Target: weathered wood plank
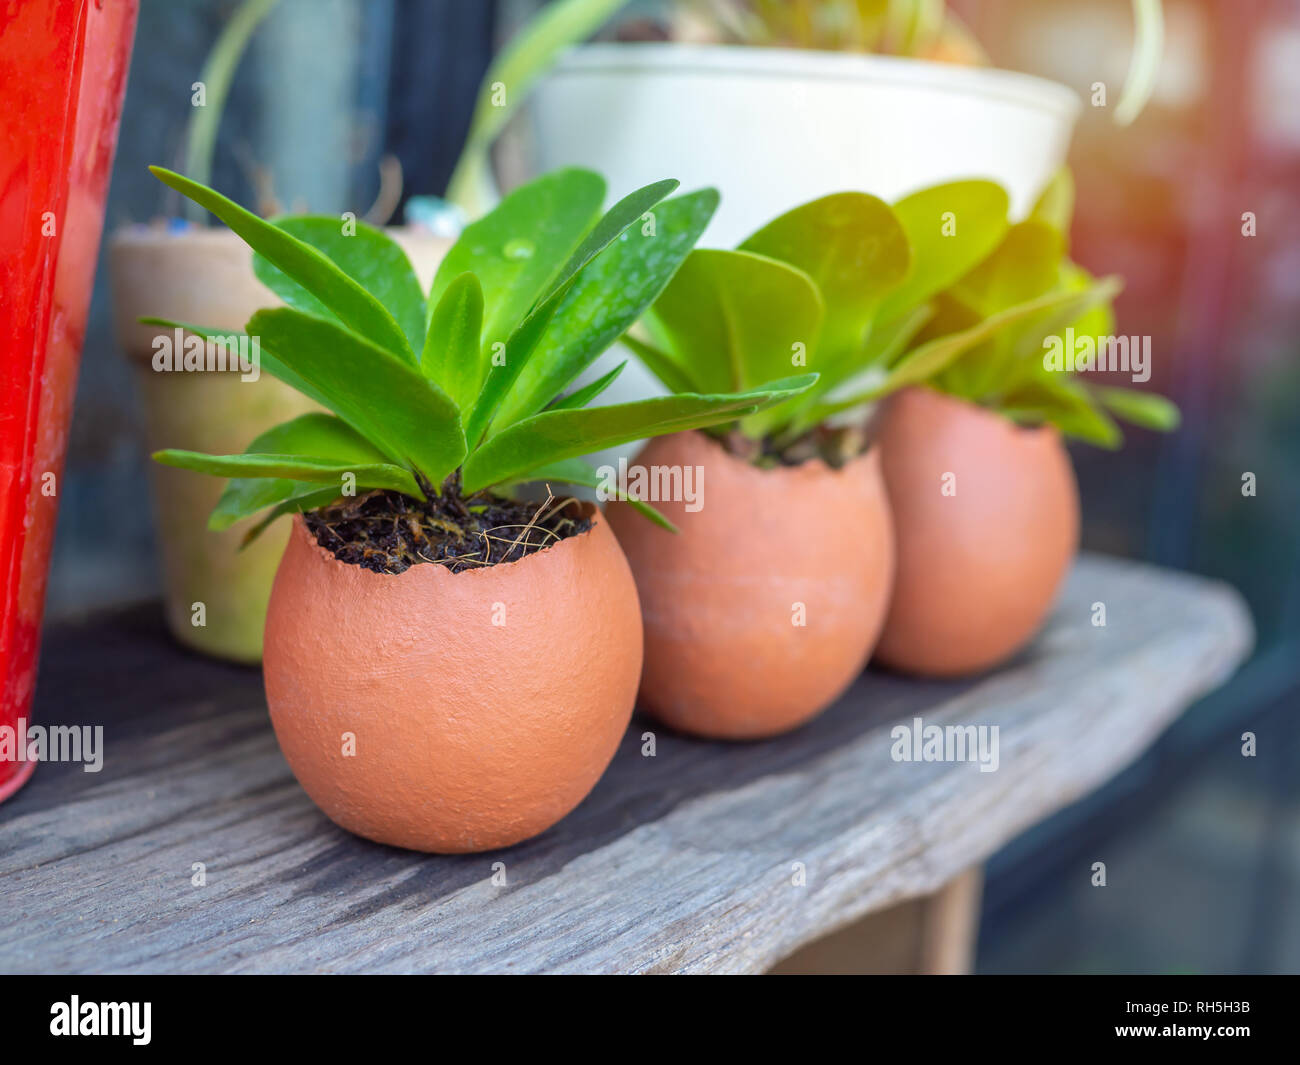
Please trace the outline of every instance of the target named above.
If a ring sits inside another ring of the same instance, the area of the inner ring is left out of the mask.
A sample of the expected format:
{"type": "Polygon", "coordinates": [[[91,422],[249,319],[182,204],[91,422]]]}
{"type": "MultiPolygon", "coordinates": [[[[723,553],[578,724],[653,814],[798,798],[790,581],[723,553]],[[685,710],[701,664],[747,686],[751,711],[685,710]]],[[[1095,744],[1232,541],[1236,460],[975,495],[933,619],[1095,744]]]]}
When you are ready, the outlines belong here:
{"type": "Polygon", "coordinates": [[[47,723],[104,725],[107,750],[103,772],[88,775],[75,765],[41,765],[28,787],[0,809],[0,970],[69,972],[466,971],[759,971],[817,937],[895,901],[933,892],[1029,825],[1094,788],[1136,758],[1188,703],[1224,680],[1250,649],[1251,625],[1237,594],[1221,584],[1094,556],[1080,561],[1046,632],[1015,664],[973,683],[925,683],[869,671],[828,714],[792,737],[741,746],[695,742],[658,730],[657,757],[642,758],[640,733],[656,726],[638,716],[606,778],[575,813],[543,837],[502,853],[454,858],[414,855],[355,839],[327,822],[298,788],[280,756],[268,723],[258,673],[206,661],[169,644],[152,609],[136,609],[53,630],[48,636],[35,716],[47,723]],[[1000,726],[1000,769],[986,774],[969,764],[893,762],[889,726],[918,715],[928,723],[1000,726]],[[1091,603],[1106,602],[1108,626],[1091,625],[1091,603]],[[206,863],[207,886],[190,885],[194,862],[206,863]],[[506,887],[490,881],[496,861],[506,863],[506,887]],[[794,886],[794,863],[803,863],[808,883],[794,886]]]}

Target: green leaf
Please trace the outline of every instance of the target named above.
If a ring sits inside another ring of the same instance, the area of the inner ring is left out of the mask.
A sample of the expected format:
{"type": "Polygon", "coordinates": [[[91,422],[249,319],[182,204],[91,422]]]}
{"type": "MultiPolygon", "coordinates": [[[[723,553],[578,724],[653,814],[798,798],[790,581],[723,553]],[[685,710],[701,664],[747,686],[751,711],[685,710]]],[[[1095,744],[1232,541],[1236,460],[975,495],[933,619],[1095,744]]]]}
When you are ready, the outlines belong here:
{"type": "Polygon", "coordinates": [[[871,395],[887,378],[889,370],[933,313],[929,305],[922,305],[909,313],[883,324],[874,325],[868,340],[869,355],[860,361],[864,368],[846,379],[833,382],[833,387],[824,390],[822,380],[806,394],[814,397],[814,402],[801,406],[788,426],[781,430],[779,439],[788,443],[833,415],[867,402],[862,397],[871,395]]]}
{"type": "MultiPolygon", "coordinates": [[[[819,380],[818,385],[807,394],[815,400],[823,396],[832,397],[837,393],[862,390],[858,387],[862,381],[882,381],[888,369],[895,364],[934,315],[935,304],[924,304],[887,321],[874,323],[858,357],[834,367],[819,380]]],[[[810,403],[795,421],[808,429],[822,419],[809,420],[814,403],[810,403]]]]}
{"type": "MultiPolygon", "coordinates": [[[[826,306],[815,283],[801,269],[753,252],[698,249],[691,253],[650,313],[656,328],[671,341],[673,361],[686,368],[701,391],[726,392],[759,387],[803,368],[819,371],[838,365],[834,359],[824,366],[819,340],[826,306]]],[[[788,404],[768,407],[741,422],[741,430],[758,438],[786,424],[795,414],[803,397],[788,404]]]]}
{"type": "MultiPolygon", "coordinates": [[[[386,308],[403,332],[411,351],[418,352],[424,340],[426,311],[421,285],[403,248],[385,232],[355,220],[348,223],[352,235],[345,234],[343,222],[338,217],[296,215],[273,219],[272,223],[291,236],[317,249],[386,308]]],[[[338,318],[322,301],[259,253],[254,253],[253,266],[257,278],[290,306],[316,316],[332,319],[338,318]]]]}
{"type": "Polygon", "coordinates": [[[951,287],[951,294],[983,315],[993,314],[1051,291],[1060,281],[1064,245],[1061,231],[1037,219],[1019,223],[1007,230],[1002,241],[992,253],[951,287]]]}
{"type": "Polygon", "coordinates": [[[875,376],[874,383],[859,393],[827,404],[822,409],[823,417],[875,401],[908,386],[934,383],[937,377],[963,356],[1017,322],[1060,306],[1079,298],[1073,293],[1056,293],[1009,308],[960,331],[931,339],[908,352],[887,372],[875,376]]]}
{"type": "Polygon", "coordinates": [[[677,179],[663,179],[635,190],[620,200],[606,212],[579,245],[551,285],[545,299],[557,298],[586,266],[635,223],[640,220],[679,186],[677,179]]]}
{"type": "Polygon", "coordinates": [[[676,395],[605,407],[545,411],[508,428],[488,440],[466,460],[463,469],[464,490],[471,492],[502,482],[513,481],[528,470],[637,439],[723,423],[753,411],[763,404],[778,401],[805,389],[815,382],[815,374],[771,383],[765,388],[732,395],[676,395]]]}
{"type": "Polygon", "coordinates": [[[149,170],[161,181],[212,212],[253,249],[295,280],[333,312],[338,319],[380,347],[411,364],[415,364],[415,356],[401,328],[382,304],[324,254],[239,206],[218,193],[164,168],[153,166],[149,170]]]}
{"type": "MultiPolygon", "coordinates": [[[[1076,337],[1087,335],[1097,340],[1114,335],[1115,331],[1115,319],[1111,300],[1107,299],[1090,305],[1078,318],[1067,324],[1074,330],[1076,337]]],[[[1073,262],[1067,260],[1061,264],[1061,286],[1074,291],[1084,292],[1097,283],[1093,276],[1073,262]]],[[[1116,279],[1117,286],[1112,296],[1117,295],[1120,289],[1116,279]]]]}
{"type": "Polygon", "coordinates": [[[1066,434],[1107,449],[1117,449],[1122,441],[1122,434],[1111,418],[1095,406],[1085,389],[1065,375],[1050,375],[1042,371],[1036,379],[1025,383],[1013,394],[1007,396],[996,408],[1019,422],[1040,421],[1052,424],[1066,434]]]}
{"type": "Polygon", "coordinates": [[[867,348],[871,361],[887,367],[897,362],[911,342],[930,320],[934,313],[933,304],[924,304],[900,316],[874,326],[868,338],[867,348]]]}
{"type": "Polygon", "coordinates": [[[310,383],[321,403],[342,418],[394,462],[420,473],[436,488],[459,465],[467,450],[456,406],[444,392],[398,358],[342,327],[286,307],[256,312],[247,324],[249,333],[261,336],[261,345],[292,372],[310,383]]]}
{"type": "Polygon", "coordinates": [[[548,301],[528,315],[509,337],[500,353],[492,352],[474,407],[465,420],[465,432],[467,443],[471,449],[481,443],[488,430],[499,404],[509,392],[512,383],[538,344],[558,306],[557,301],[548,301]]]}
{"type": "Polygon", "coordinates": [[[480,191],[489,179],[489,147],[528,95],[535,81],[550,68],[561,51],[591,36],[626,0],[557,0],[542,9],[508,42],[486,72],[475,105],[465,146],[448,185],[446,199],[460,205],[471,215],[480,213],[480,191]],[[500,97],[498,87],[504,87],[504,101],[500,97]]]}
{"type": "Polygon", "coordinates": [[[1013,358],[1020,362],[1028,360],[1036,364],[1040,362],[1045,349],[1045,338],[1059,336],[1068,328],[1076,328],[1076,338],[1084,334],[1077,327],[1079,323],[1091,320],[1095,312],[1102,308],[1108,308],[1111,301],[1122,291],[1123,281],[1117,276],[1112,275],[1094,281],[1089,276],[1082,285],[1066,284],[1049,294],[1043,311],[1017,324],[1014,330],[1007,331],[1013,358]]]}
{"type": "MultiPolygon", "coordinates": [[[[271,353],[262,349],[260,336],[257,340],[258,362],[260,368],[321,405],[328,406],[320,392],[307,380],[294,372],[271,353]]],[[[238,343],[248,334],[236,331],[229,331],[167,319],[148,316],[142,316],[137,320],[142,324],[165,327],[174,329],[179,328],[211,342],[238,343]]],[[[250,345],[253,338],[248,338],[250,345]]]]}
{"type": "Polygon", "coordinates": [[[885,295],[907,275],[911,257],[906,233],[890,206],[876,197],[855,191],[827,196],[802,205],[773,220],[742,243],[739,250],[753,252],[798,268],[811,278],[823,297],[825,314],[817,349],[822,367],[851,356],[860,349],[868,327],[885,295]]]}
{"type": "Polygon", "coordinates": [[[1121,96],[1114,113],[1115,123],[1126,127],[1139,115],[1153,92],[1157,79],[1164,46],[1164,32],[1163,11],[1160,0],[1133,0],[1135,27],[1134,50],[1121,96]]]}
{"type": "MultiPolygon", "coordinates": [[[[1059,231],[1044,222],[1031,220],[1013,226],[993,253],[952,287],[946,294],[982,317],[987,317],[1051,293],[1061,288],[1064,239],[1059,231]]],[[[977,358],[964,361],[961,368],[961,393],[977,398],[996,390],[1015,372],[1017,363],[1036,340],[1026,340],[1027,330],[999,332],[977,358]]]]}
{"type": "Polygon", "coordinates": [[[548,406],[547,410],[571,409],[585,406],[606,390],[620,374],[627,364],[626,360],[619,364],[612,370],[587,385],[575,390],[566,396],[557,399],[548,406]]]}
{"type": "Polygon", "coordinates": [[[674,356],[649,343],[641,340],[629,332],[623,336],[620,342],[634,353],[642,364],[672,393],[699,391],[707,387],[690,376],[688,369],[678,363],[674,356]]]}
{"type": "Polygon", "coordinates": [[[1075,198],[1075,186],[1071,170],[1068,166],[1062,165],[1053,175],[1041,193],[1030,213],[1030,219],[1046,223],[1062,234],[1068,248],[1068,238],[1074,210],[1075,198]]]}
{"type": "Polygon", "coordinates": [[[451,284],[464,273],[473,272],[481,284],[485,308],[481,346],[488,355],[496,344],[505,343],[539,299],[599,216],[606,183],[598,174],[587,170],[569,168],[552,171],[514,190],[486,215],[467,226],[441,262],[433,283],[428,307],[435,308],[451,284]]]}
{"type": "Polygon", "coordinates": [[[466,273],[456,278],[445,290],[431,317],[421,356],[421,370],[424,376],[442,388],[462,413],[468,412],[476,401],[484,369],[480,349],[484,304],[482,290],[476,274],[466,273]]]}
{"type": "Polygon", "coordinates": [[[1165,432],[1175,430],[1181,422],[1181,413],[1174,403],[1161,395],[1124,388],[1101,387],[1093,389],[1094,393],[1103,405],[1127,422],[1141,427],[1165,432]]]}
{"type": "MultiPolygon", "coordinates": [[[[242,520],[287,500],[323,491],[318,483],[277,478],[255,478],[231,477],[226,487],[209,517],[207,526],[210,531],[222,531],[242,520]]],[[[342,493],[338,490],[330,489],[337,495],[342,493]]]]}
{"type": "Polygon", "coordinates": [[[338,490],[332,487],[324,489],[300,490],[307,487],[299,482],[299,490],[276,506],[259,522],[246,533],[240,545],[240,551],[245,548],[264,532],[267,527],[277,519],[286,514],[310,511],[334,502],[339,496],[338,490]]]}
{"type": "Polygon", "coordinates": [[[620,336],[663,291],[704,230],[717,207],[718,193],[709,188],[663,201],[653,209],[654,227],[634,224],[593,259],[564,296],[536,349],[532,352],[496,417],[496,425],[505,426],[539,411],[620,336]]]}
{"type": "Polygon", "coordinates": [[[364,465],[311,456],[246,453],[237,455],[212,455],[175,449],[154,452],[153,458],[161,464],[207,474],[236,478],[277,478],[291,481],[338,482],[339,487],[335,494],[341,494],[344,474],[355,475],[358,487],[389,489],[419,498],[424,497],[409,471],[399,466],[385,463],[364,465]]]}
{"type": "Polygon", "coordinates": [[[966,379],[972,383],[974,399],[1016,388],[1024,378],[1033,376],[1046,365],[1049,338],[1061,338],[1073,323],[1090,318],[1095,309],[1109,304],[1122,288],[1121,279],[1113,276],[1093,282],[1090,278],[1082,289],[1066,283],[1041,299],[1043,308],[1027,317],[1015,321],[995,338],[995,343],[970,361],[972,372],[966,379]]]}
{"type": "Polygon", "coordinates": [[[689,255],[650,313],[658,328],[671,340],[674,358],[705,391],[728,392],[757,387],[790,374],[801,352],[809,369],[817,370],[816,348],[825,306],[816,286],[804,271],[753,252],[697,249],[689,255]]]}
{"type": "Polygon", "coordinates": [[[878,319],[885,322],[922,304],[969,272],[998,246],[1008,228],[1006,214],[1009,201],[1006,193],[998,184],[980,179],[942,184],[921,190],[896,202],[894,211],[906,234],[912,253],[910,271],[906,279],[886,296],[879,310],[878,319]]]}
{"type": "Polygon", "coordinates": [[[678,186],[676,180],[666,179],[636,190],[615,204],[583,239],[535,307],[506,342],[504,359],[492,359],[476,405],[468,421],[465,434],[472,445],[480,441],[492,422],[500,405],[508,394],[575,280],[601,252],[678,186]]]}
{"type": "MultiPolygon", "coordinates": [[[[255,438],[245,450],[251,453],[317,456],[324,459],[343,460],[352,466],[384,463],[385,456],[340,419],[330,414],[312,412],[275,426],[255,438]]],[[[267,507],[304,492],[320,492],[319,484],[267,478],[236,478],[229,481],[209,519],[209,528],[219,531],[267,507]]]]}

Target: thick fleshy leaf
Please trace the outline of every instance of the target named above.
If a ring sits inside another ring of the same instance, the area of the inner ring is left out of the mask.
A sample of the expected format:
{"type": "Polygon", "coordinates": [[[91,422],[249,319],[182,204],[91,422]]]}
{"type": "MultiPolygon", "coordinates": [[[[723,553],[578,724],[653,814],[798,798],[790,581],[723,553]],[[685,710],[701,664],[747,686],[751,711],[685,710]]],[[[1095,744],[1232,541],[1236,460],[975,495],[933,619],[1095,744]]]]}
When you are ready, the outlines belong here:
{"type": "Polygon", "coordinates": [[[532,353],[497,415],[496,424],[503,427],[539,411],[626,331],[661,293],[705,229],[717,206],[719,196],[714,189],[705,189],[661,202],[653,210],[653,224],[632,225],[589,264],[565,295],[536,349],[532,353]]]}
{"type": "MultiPolygon", "coordinates": [[[[271,220],[274,225],[324,254],[386,308],[403,331],[412,352],[419,352],[425,337],[425,303],[420,283],[403,248],[385,232],[355,220],[344,223],[339,217],[295,215],[271,220]]],[[[337,317],[322,301],[262,255],[254,253],[253,264],[255,275],[288,305],[313,315],[333,319],[337,317]]]]}
{"type": "Polygon", "coordinates": [[[873,328],[867,342],[868,361],[888,367],[896,363],[914,339],[930,320],[934,312],[932,304],[925,304],[883,323],[877,323],[873,328]]]}
{"type": "MultiPolygon", "coordinates": [[[[307,380],[286,366],[271,353],[262,349],[260,336],[257,340],[258,361],[260,368],[321,405],[328,406],[320,392],[307,380]]],[[[181,329],[212,342],[239,342],[248,335],[244,333],[227,331],[168,319],[144,316],[138,319],[141,324],[181,329]]],[[[248,338],[250,345],[253,338],[248,338]]]]}
{"type": "Polygon", "coordinates": [[[466,436],[471,446],[482,440],[502,403],[509,393],[572,285],[598,255],[678,186],[676,180],[666,179],[636,190],[615,204],[582,240],[534,308],[507,341],[502,358],[492,357],[478,400],[466,426],[466,436]]]}
{"type": "Polygon", "coordinates": [[[809,276],[795,267],[751,252],[702,249],[692,251],[651,311],[651,316],[672,344],[674,357],[704,391],[720,393],[755,388],[803,369],[817,371],[817,342],[824,314],[823,299],[809,276]]]}
{"type": "Polygon", "coordinates": [[[870,354],[861,360],[862,369],[846,378],[832,383],[832,388],[824,389],[821,381],[805,395],[814,397],[812,402],[799,405],[788,426],[781,428],[777,434],[778,440],[791,441],[832,416],[869,401],[871,394],[886,380],[888,372],[932,314],[930,305],[924,305],[886,323],[874,325],[868,341],[870,354]]]}
{"type": "Polygon", "coordinates": [[[672,355],[658,347],[629,333],[623,336],[620,342],[634,353],[642,364],[671,392],[694,392],[704,390],[707,386],[693,377],[688,368],[683,365],[672,355]]]}
{"type": "MultiPolygon", "coordinates": [[[[1069,324],[1076,336],[1088,335],[1098,339],[1115,335],[1115,317],[1113,307],[1110,301],[1104,301],[1092,305],[1082,314],[1069,324]]],[[[1067,260],[1061,264],[1061,286],[1067,289],[1082,292],[1096,283],[1096,279],[1087,271],[1073,262],[1067,260]]]]}
{"type": "Polygon", "coordinates": [[[235,455],[213,455],[175,449],[154,452],[153,458],[161,464],[217,476],[241,478],[277,478],[292,481],[336,482],[341,493],[344,475],[354,475],[358,486],[388,489],[419,497],[423,494],[408,469],[392,464],[360,464],[311,456],[246,453],[235,455]]]}
{"type": "Polygon", "coordinates": [[[586,406],[594,399],[604,392],[617,378],[628,363],[625,361],[620,363],[613,369],[587,385],[577,389],[567,395],[556,400],[548,406],[549,410],[569,409],[586,406]]]}
{"type": "Polygon", "coordinates": [[[804,395],[812,401],[805,404],[795,421],[804,428],[809,428],[819,419],[808,421],[821,398],[833,399],[838,394],[860,391],[862,381],[882,381],[886,371],[896,363],[934,315],[934,304],[924,304],[890,320],[873,324],[860,354],[854,359],[833,367],[819,381],[816,387],[804,395]]]}
{"type": "Polygon", "coordinates": [[[164,168],[154,166],[149,169],[161,181],[213,213],[253,249],[297,282],[333,312],[338,319],[380,347],[406,362],[414,364],[415,356],[399,324],[381,303],[326,255],[212,190],[164,168]]]}
{"type": "MultiPolygon", "coordinates": [[[[946,368],[935,384],[940,390],[956,396],[973,399],[981,392],[975,381],[982,375],[982,368],[996,361],[999,349],[1000,334],[995,334],[982,340],[963,354],[962,359],[946,368]]],[[[946,292],[936,295],[929,304],[933,313],[910,347],[915,348],[950,335],[964,332],[978,325],[983,319],[980,313],[946,292]]]]}
{"type": "MultiPolygon", "coordinates": [[[[315,456],[324,459],[345,461],[353,467],[385,463],[385,456],[339,418],[322,412],[312,412],[275,426],[255,438],[245,450],[251,453],[315,456]]],[[[251,478],[236,477],[229,481],[209,519],[209,529],[221,530],[270,506],[305,492],[320,492],[320,484],[261,477],[251,478]]]]}
{"type": "Polygon", "coordinates": [[[1105,449],[1117,449],[1122,442],[1122,434],[1111,418],[1094,404],[1086,389],[1066,376],[1041,373],[1034,380],[1025,383],[1014,393],[1007,396],[996,408],[1019,422],[1046,422],[1054,425],[1064,433],[1105,449]]]}
{"type": "Polygon", "coordinates": [[[463,415],[470,410],[477,398],[479,385],[484,372],[480,343],[484,306],[482,290],[476,275],[467,273],[459,276],[447,287],[433,311],[422,348],[421,369],[424,376],[438,385],[452,400],[463,415]]]}
{"type": "Polygon", "coordinates": [[[1163,396],[1153,393],[1114,387],[1100,387],[1092,390],[1102,404],[1123,420],[1140,427],[1166,432],[1175,430],[1181,422],[1181,415],[1177,405],[1163,396]]]}
{"type": "Polygon", "coordinates": [[[885,296],[877,316],[881,322],[908,311],[954,283],[988,256],[999,244],[1008,228],[1006,215],[1009,201],[1006,192],[994,182],[974,180],[955,182],[929,187],[894,203],[894,210],[906,233],[912,253],[910,270],[907,278],[885,296]]]}
{"type": "Polygon", "coordinates": [[[452,283],[464,273],[473,272],[481,284],[485,310],[480,347],[489,354],[495,345],[503,344],[540,298],[599,217],[606,184],[598,174],[584,169],[569,168],[552,171],[514,190],[486,215],[467,226],[440,264],[432,288],[428,308],[434,309],[452,283]]]}
{"type": "Polygon", "coordinates": [[[291,496],[279,503],[246,533],[240,545],[240,550],[246,547],[265,531],[270,524],[283,515],[313,510],[327,505],[335,501],[341,494],[336,487],[320,488],[311,486],[308,482],[293,482],[298,486],[291,496]]]}
{"type": "MultiPolygon", "coordinates": [[[[987,317],[1063,289],[1062,274],[1064,239],[1059,231],[1044,222],[1032,220],[1011,227],[996,250],[958,282],[945,294],[981,317],[987,317]]],[[[978,398],[1007,384],[1007,375],[1015,373],[1019,361],[1039,338],[1027,338],[1029,329],[999,331],[973,358],[963,360],[957,374],[962,394],[978,398]]]]}
{"type": "MultiPolygon", "coordinates": [[[[1053,298],[1043,312],[1018,325],[1010,333],[1014,336],[1013,357],[1020,361],[1040,361],[1045,349],[1045,339],[1062,333],[1068,328],[1074,330],[1081,321],[1087,321],[1098,309],[1107,309],[1123,289],[1123,280],[1117,276],[1112,275],[1094,280],[1090,278],[1081,286],[1063,285],[1048,295],[1053,298]]],[[[1076,330],[1076,338],[1085,334],[1076,330]]]]}
{"type": "Polygon", "coordinates": [[[819,359],[826,364],[850,357],[860,349],[867,329],[885,295],[903,280],[909,270],[910,252],[906,232],[891,207],[876,197],[855,191],[827,196],[802,205],[773,220],[742,243],[739,250],[752,252],[795,266],[811,278],[821,292],[825,305],[824,320],[818,346],[819,359]]]}
{"type": "Polygon", "coordinates": [[[907,352],[893,367],[868,378],[861,392],[840,398],[819,408],[823,417],[880,399],[903,388],[914,385],[931,384],[956,361],[1018,322],[1048,312],[1077,298],[1074,293],[1056,293],[1009,308],[958,332],[936,337],[907,352]]]}
{"type": "Polygon", "coordinates": [[[1012,226],[994,251],[952,286],[950,294],[984,315],[993,314],[1051,291],[1060,283],[1064,244],[1061,232],[1043,221],[1031,220],[1012,226]]]}
{"type": "Polygon", "coordinates": [[[619,200],[605,213],[586,236],[549,287],[545,300],[560,297],[577,275],[605,249],[677,188],[680,183],[675,179],[663,179],[638,189],[619,200]]]}
{"type": "Polygon", "coordinates": [[[517,480],[521,474],[538,467],[638,439],[717,424],[736,419],[766,403],[775,402],[802,391],[815,382],[815,374],[772,382],[765,388],[737,394],[719,395],[682,394],[605,407],[546,411],[518,423],[491,438],[465,461],[463,472],[465,491],[473,491],[499,483],[517,480]]]}
{"type": "Polygon", "coordinates": [[[1055,173],[1041,193],[1030,213],[1030,218],[1048,224],[1061,233],[1068,249],[1069,232],[1074,212],[1075,196],[1075,186],[1072,173],[1068,166],[1063,165],[1055,173]]]}
{"type": "Polygon", "coordinates": [[[278,478],[255,478],[233,477],[229,481],[218,502],[209,516],[208,529],[214,531],[223,531],[239,521],[252,516],[282,502],[302,495],[322,491],[319,483],[278,478]]]}
{"type": "Polygon", "coordinates": [[[439,387],[396,357],[342,327],[289,308],[258,311],[248,322],[248,333],[260,336],[262,347],[298,376],[309,381],[323,405],[333,411],[397,464],[420,473],[436,488],[460,463],[467,451],[456,405],[439,387]]]}
{"type": "Polygon", "coordinates": [[[1089,283],[1082,289],[1064,285],[1030,303],[1042,303],[1042,309],[1026,317],[1014,320],[1008,328],[999,332],[992,343],[963,364],[964,380],[973,399],[1010,391],[1046,366],[1053,339],[1063,343],[1071,324],[1088,316],[1092,309],[1109,304],[1122,288],[1122,280],[1112,276],[1089,283]]]}
{"type": "Polygon", "coordinates": [[[558,301],[552,300],[540,305],[521,322],[499,351],[494,349],[487,357],[486,369],[474,407],[464,419],[467,446],[472,450],[485,436],[501,401],[508,393],[512,383],[540,341],[558,305],[558,301]]]}

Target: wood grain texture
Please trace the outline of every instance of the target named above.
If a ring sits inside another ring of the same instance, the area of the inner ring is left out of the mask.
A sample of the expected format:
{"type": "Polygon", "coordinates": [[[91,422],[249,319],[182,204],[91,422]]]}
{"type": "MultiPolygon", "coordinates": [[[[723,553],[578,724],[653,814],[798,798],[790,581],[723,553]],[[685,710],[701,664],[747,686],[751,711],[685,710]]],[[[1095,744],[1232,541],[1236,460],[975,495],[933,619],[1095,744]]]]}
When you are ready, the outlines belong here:
{"type": "Polygon", "coordinates": [[[268,724],[259,673],[201,659],[168,642],[154,607],[105,615],[48,632],[35,715],[38,723],[104,725],[106,755],[99,774],[68,764],[41,764],[28,787],[0,808],[0,972],[522,971],[751,972],[765,969],[801,945],[895,901],[933,892],[1028,826],[1095,788],[1136,758],[1190,701],[1224,681],[1250,650],[1252,626],[1237,593],[1223,585],[1134,563],[1085,556],[1077,566],[1047,629],[1016,662],[974,682],[930,683],[869,671],[834,708],[795,735],[742,746],[677,738],[638,715],[602,783],[572,815],[542,837],[500,853],[450,858],[410,854],[351,837],[320,815],[289,774],[268,724]],[[920,715],[927,724],[999,725],[1000,769],[984,774],[968,763],[894,762],[889,727],[920,715]],[[642,757],[642,732],[657,731],[657,756],[642,757]],[[1094,602],[1106,603],[1107,627],[1090,623],[1094,602]],[[206,887],[190,884],[194,862],[206,863],[206,887]],[[492,884],[494,862],[505,863],[506,886],[492,884]],[[806,886],[794,886],[794,862],[806,869],[806,886]]]}

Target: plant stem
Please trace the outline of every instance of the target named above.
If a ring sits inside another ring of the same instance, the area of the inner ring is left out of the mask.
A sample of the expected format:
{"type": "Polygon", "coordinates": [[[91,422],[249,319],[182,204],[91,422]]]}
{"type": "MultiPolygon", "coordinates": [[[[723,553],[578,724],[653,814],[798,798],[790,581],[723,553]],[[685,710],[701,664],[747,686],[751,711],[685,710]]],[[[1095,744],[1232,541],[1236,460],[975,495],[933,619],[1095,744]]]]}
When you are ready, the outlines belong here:
{"type": "Polygon", "coordinates": [[[1128,126],[1142,110],[1152,94],[1163,54],[1164,38],[1163,10],[1160,0],[1133,0],[1135,27],[1134,49],[1127,78],[1114,114],[1116,124],[1128,126]]]}
{"type": "MultiPolygon", "coordinates": [[[[234,76],[252,33],[276,5],[279,0],[244,0],[221,32],[202,69],[200,80],[204,87],[204,106],[195,108],[187,133],[185,171],[188,177],[203,184],[210,184],[212,162],[216,138],[228,93],[234,76]]],[[[198,204],[187,200],[185,206],[187,219],[199,223],[203,222],[206,213],[198,204]]]]}
{"type": "Polygon", "coordinates": [[[444,199],[460,206],[473,218],[489,209],[494,192],[488,150],[518,106],[524,101],[535,81],[549,70],[561,52],[594,33],[627,0],[558,0],[543,8],[520,29],[489,67],[480,88],[467,139],[448,185],[444,199]]]}

